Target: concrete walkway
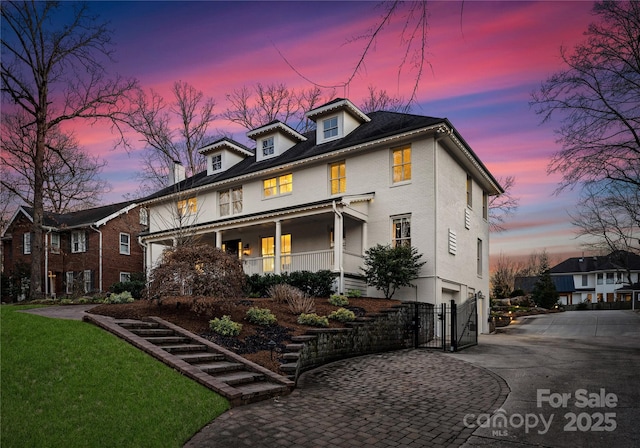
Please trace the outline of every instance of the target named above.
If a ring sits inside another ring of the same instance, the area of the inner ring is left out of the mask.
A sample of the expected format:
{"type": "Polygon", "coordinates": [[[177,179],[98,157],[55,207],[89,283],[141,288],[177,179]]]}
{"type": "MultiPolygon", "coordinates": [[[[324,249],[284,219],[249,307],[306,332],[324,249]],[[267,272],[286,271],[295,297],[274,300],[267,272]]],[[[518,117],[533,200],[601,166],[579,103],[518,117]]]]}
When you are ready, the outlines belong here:
{"type": "Polygon", "coordinates": [[[74,320],[82,320],[85,312],[99,305],[96,304],[88,304],[86,305],[74,305],[52,306],[44,306],[46,307],[23,310],[21,312],[54,318],[74,320]]]}

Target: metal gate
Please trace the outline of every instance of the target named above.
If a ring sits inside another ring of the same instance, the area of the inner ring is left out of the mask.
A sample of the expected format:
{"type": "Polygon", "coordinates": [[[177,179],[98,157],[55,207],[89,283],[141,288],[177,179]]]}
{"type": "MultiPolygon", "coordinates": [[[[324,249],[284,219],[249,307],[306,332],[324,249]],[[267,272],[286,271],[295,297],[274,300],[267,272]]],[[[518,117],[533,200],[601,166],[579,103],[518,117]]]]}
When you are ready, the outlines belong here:
{"type": "Polygon", "coordinates": [[[477,310],[477,297],[472,297],[462,304],[458,306],[453,299],[449,304],[443,303],[436,305],[425,303],[414,303],[414,316],[413,320],[414,338],[414,347],[419,348],[429,348],[440,349],[444,351],[456,351],[477,344],[478,319],[477,310]]]}

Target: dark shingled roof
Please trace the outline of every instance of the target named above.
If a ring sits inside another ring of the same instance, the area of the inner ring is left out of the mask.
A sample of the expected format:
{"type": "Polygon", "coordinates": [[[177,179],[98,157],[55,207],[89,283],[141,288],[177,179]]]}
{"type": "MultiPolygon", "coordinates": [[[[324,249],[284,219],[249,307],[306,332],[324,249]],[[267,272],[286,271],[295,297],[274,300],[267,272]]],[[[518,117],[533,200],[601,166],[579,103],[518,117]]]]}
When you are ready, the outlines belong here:
{"type": "MultiPolygon", "coordinates": [[[[308,140],[296,144],[279,156],[257,162],[255,155],[245,159],[221,173],[208,176],[206,171],[194,175],[175,185],[164,188],[146,198],[148,200],[226,180],[286,164],[298,161],[391,136],[435,125],[442,123],[453,129],[456,137],[470,150],[469,146],[457,132],[446,118],[439,118],[384,111],[379,111],[366,114],[372,120],[362,124],[345,137],[320,144],[316,144],[316,130],[303,134],[308,140]]],[[[488,172],[476,155],[471,151],[478,163],[488,172]]]]}
{"type": "MultiPolygon", "coordinates": [[[[45,212],[44,217],[44,225],[50,227],[57,227],[55,228],[67,227],[86,226],[97,222],[123,209],[138,201],[127,201],[119,203],[72,212],[62,214],[49,212],[45,212]]],[[[30,217],[33,217],[33,208],[24,206],[23,209],[28,213],[30,217]]]]}
{"type": "Polygon", "coordinates": [[[550,272],[555,274],[560,273],[575,273],[600,271],[623,270],[629,269],[634,270],[640,270],[640,256],[630,252],[624,251],[615,251],[606,256],[588,257],[576,257],[568,259],[551,268],[550,272]]]}
{"type": "MultiPolygon", "coordinates": [[[[576,291],[572,275],[562,275],[560,276],[552,276],[551,278],[558,293],[572,292],[576,291]]],[[[514,289],[520,289],[527,293],[531,293],[538,279],[537,275],[530,277],[516,277],[514,284],[514,289]]]]}

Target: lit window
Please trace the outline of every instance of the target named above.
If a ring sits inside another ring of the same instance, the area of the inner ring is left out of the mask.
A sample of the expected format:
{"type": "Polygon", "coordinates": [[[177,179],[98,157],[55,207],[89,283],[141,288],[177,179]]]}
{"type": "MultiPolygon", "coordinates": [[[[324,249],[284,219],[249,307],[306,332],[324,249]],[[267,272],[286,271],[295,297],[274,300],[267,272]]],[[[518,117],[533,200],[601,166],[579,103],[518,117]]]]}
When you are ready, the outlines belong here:
{"type": "Polygon", "coordinates": [[[189,214],[196,213],[197,209],[197,197],[193,197],[186,200],[182,200],[178,201],[177,206],[179,215],[182,216],[189,214]]]}
{"type": "Polygon", "coordinates": [[[27,233],[23,234],[23,254],[31,254],[31,235],[30,233],[27,233]]]}
{"type": "Polygon", "coordinates": [[[60,234],[56,233],[52,233],[51,236],[51,252],[56,254],[60,253],[60,234]]]}
{"type": "Polygon", "coordinates": [[[333,117],[323,121],[323,132],[324,140],[338,135],[338,117],[333,117]]]}
{"type": "Polygon", "coordinates": [[[83,231],[74,231],[71,235],[71,253],[77,253],[86,252],[86,233],[83,231]]]}
{"type": "Polygon", "coordinates": [[[346,189],[346,165],[344,161],[342,161],[330,165],[330,174],[331,194],[345,193],[346,189]]]}
{"type": "Polygon", "coordinates": [[[466,191],[467,205],[472,208],[472,179],[470,175],[467,175],[466,182],[466,191]]]}
{"type": "Polygon", "coordinates": [[[234,213],[232,214],[242,213],[242,202],[243,198],[242,187],[237,187],[229,190],[221,191],[219,193],[219,199],[220,215],[224,216],[234,213]]]}
{"type": "MultiPolygon", "coordinates": [[[[263,237],[261,240],[261,255],[263,258],[263,272],[273,272],[275,264],[275,237],[263,237]]],[[[281,267],[284,269],[290,267],[291,259],[291,234],[281,235],[281,267]]]]}
{"type": "Polygon", "coordinates": [[[120,233],[120,254],[130,255],[130,235],[126,233],[120,233]]]}
{"type": "Polygon", "coordinates": [[[273,155],[275,151],[274,148],[274,137],[269,137],[262,140],[262,150],[263,156],[267,157],[273,155]]]}
{"type": "Polygon", "coordinates": [[[263,187],[264,197],[270,197],[284,194],[292,192],[292,174],[286,174],[288,175],[283,175],[276,178],[265,179],[263,182],[263,187]]]}
{"type": "Polygon", "coordinates": [[[399,217],[393,218],[392,223],[392,239],[393,247],[402,246],[411,246],[411,233],[410,216],[405,216],[403,217],[399,217]]]}
{"type": "Polygon", "coordinates": [[[399,182],[411,180],[411,148],[401,148],[393,150],[392,154],[393,158],[393,183],[399,182]]]}
{"type": "Polygon", "coordinates": [[[218,171],[222,169],[222,155],[220,154],[216,154],[211,157],[212,169],[212,171],[218,171]]]}

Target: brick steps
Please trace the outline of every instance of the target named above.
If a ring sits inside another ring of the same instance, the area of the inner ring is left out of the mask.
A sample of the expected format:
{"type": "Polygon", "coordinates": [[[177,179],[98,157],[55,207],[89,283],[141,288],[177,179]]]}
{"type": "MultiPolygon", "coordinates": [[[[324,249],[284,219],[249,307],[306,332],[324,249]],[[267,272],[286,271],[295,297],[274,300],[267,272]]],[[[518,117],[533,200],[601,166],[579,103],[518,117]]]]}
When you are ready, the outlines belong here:
{"type": "Polygon", "coordinates": [[[226,397],[233,406],[246,404],[290,393],[294,385],[293,381],[277,374],[213,343],[159,318],[152,318],[148,321],[118,320],[102,316],[88,314],[85,319],[115,334],[193,379],[226,397]]]}

